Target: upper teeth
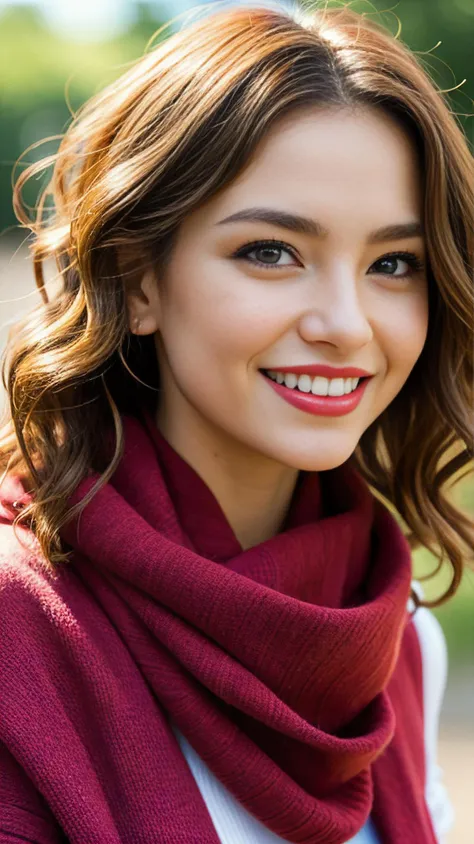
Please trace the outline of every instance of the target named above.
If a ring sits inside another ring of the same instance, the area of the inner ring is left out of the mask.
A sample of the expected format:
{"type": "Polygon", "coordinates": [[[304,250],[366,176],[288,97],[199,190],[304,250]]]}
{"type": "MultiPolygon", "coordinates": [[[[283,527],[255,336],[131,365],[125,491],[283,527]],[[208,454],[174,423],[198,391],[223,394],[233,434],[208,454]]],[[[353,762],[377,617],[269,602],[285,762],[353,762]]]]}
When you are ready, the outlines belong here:
{"type": "Polygon", "coordinates": [[[328,379],[321,376],[316,376],[313,378],[307,374],[297,375],[293,373],[286,373],[271,370],[267,371],[268,376],[280,384],[284,383],[287,388],[297,388],[303,392],[324,396],[340,396],[351,392],[355,390],[360,379],[355,377],[328,379]]]}

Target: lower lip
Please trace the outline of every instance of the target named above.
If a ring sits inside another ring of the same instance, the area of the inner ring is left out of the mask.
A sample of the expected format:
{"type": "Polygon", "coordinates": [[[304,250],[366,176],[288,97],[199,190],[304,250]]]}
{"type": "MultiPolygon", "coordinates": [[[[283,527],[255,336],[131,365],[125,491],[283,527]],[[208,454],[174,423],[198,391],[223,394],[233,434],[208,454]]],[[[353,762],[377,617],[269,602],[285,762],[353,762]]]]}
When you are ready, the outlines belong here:
{"type": "Polygon", "coordinates": [[[354,391],[346,395],[340,396],[318,396],[311,393],[305,393],[295,389],[291,389],[274,381],[263,373],[263,377],[275,391],[279,395],[290,404],[310,414],[328,416],[341,416],[351,412],[357,407],[361,400],[370,379],[368,378],[359,381],[358,385],[354,391]]]}

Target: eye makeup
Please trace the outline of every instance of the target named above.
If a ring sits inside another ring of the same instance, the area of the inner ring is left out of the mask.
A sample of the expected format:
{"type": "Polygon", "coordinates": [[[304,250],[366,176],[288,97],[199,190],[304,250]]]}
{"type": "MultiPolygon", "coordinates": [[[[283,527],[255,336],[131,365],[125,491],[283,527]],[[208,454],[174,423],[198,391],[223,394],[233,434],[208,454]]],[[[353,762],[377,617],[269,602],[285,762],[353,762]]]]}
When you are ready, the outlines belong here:
{"type": "MultiPolygon", "coordinates": [[[[288,244],[282,241],[270,238],[246,243],[233,253],[231,257],[237,260],[245,260],[257,267],[265,270],[280,269],[284,267],[295,266],[290,264],[279,264],[275,261],[266,262],[261,260],[250,257],[252,252],[256,252],[267,249],[276,253],[286,253],[301,266],[292,247],[288,244]]],[[[419,256],[412,252],[406,251],[394,251],[386,253],[376,260],[370,265],[369,270],[384,261],[397,260],[405,262],[410,268],[412,272],[404,273],[389,273],[381,271],[379,274],[395,278],[406,278],[412,275],[425,271],[425,263],[419,256]]]]}

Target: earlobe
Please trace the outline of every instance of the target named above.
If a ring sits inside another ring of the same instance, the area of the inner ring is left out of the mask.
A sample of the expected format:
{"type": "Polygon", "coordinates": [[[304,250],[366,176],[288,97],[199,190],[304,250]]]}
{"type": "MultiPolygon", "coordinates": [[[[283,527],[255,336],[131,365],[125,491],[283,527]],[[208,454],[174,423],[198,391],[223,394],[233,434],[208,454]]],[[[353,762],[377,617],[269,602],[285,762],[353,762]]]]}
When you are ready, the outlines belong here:
{"type": "Polygon", "coordinates": [[[159,328],[159,301],[157,295],[149,299],[142,291],[142,294],[129,294],[127,303],[128,321],[131,332],[137,335],[146,335],[155,333],[159,328]]]}
{"type": "Polygon", "coordinates": [[[149,268],[142,276],[140,283],[134,290],[130,290],[128,294],[128,311],[130,315],[130,323],[132,327],[132,332],[138,335],[154,334],[159,328],[160,320],[160,303],[159,288],[155,273],[149,268]]]}
{"type": "Polygon", "coordinates": [[[159,287],[155,272],[148,264],[144,266],[143,256],[135,256],[129,253],[126,255],[122,254],[117,255],[118,268],[123,281],[129,329],[133,334],[142,335],[155,333],[159,327],[160,304],[159,287]]]}

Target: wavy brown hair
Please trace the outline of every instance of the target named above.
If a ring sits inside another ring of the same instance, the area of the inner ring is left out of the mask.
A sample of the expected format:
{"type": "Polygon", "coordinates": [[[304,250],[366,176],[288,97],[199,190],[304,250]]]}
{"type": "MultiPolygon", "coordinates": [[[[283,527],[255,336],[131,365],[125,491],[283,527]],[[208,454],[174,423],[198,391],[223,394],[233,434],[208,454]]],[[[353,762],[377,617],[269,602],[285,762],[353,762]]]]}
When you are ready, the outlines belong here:
{"type": "Polygon", "coordinates": [[[122,414],[137,414],[141,405],[154,411],[160,383],[153,337],[130,334],[124,290],[140,268],[164,269],[183,219],[239,175],[272,124],[292,110],[314,106],[349,108],[367,104],[389,113],[406,129],[419,153],[424,193],[424,221],[428,253],[429,325],[425,347],[402,390],[363,435],[351,459],[372,489],[400,519],[412,548],[423,546],[452,565],[452,583],[443,597],[423,605],[435,607],[456,592],[465,564],[473,560],[474,532],[468,516],[448,499],[447,490],[472,468],[473,309],[473,167],[467,141],[445,97],[413,53],[380,24],[345,7],[290,11],[282,8],[241,6],[207,14],[157,44],[111,85],[88,101],[75,115],[55,154],[25,169],[14,188],[14,208],[21,225],[33,232],[32,251],[36,282],[44,301],[17,323],[8,340],[2,375],[10,404],[0,435],[0,472],[17,472],[35,498],[15,519],[14,525],[26,522],[35,533],[49,572],[70,557],[59,530],[71,513],[81,510],[115,471],[123,453],[122,414]],[[31,219],[21,195],[26,181],[53,165],[51,180],[41,194],[35,216],[31,219]],[[97,472],[100,480],[81,503],[68,512],[67,500],[84,475],[97,472]],[[54,295],[47,294],[43,271],[44,260],[54,258],[59,273],[54,295]]]}

